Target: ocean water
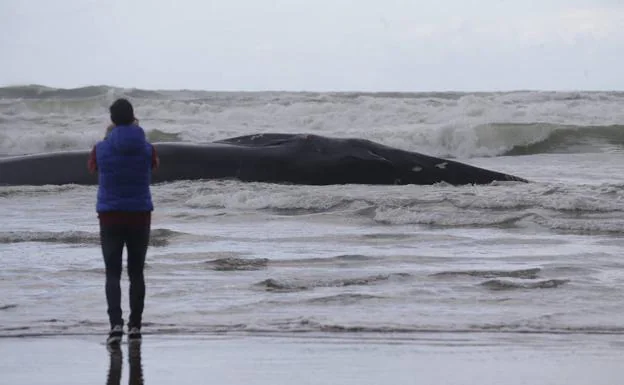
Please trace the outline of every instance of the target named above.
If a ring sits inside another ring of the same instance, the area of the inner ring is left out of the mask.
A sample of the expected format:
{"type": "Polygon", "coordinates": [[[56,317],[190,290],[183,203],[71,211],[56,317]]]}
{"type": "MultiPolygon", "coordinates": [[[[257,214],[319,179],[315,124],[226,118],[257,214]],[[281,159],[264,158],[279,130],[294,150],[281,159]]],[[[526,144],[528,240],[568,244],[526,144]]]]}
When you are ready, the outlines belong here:
{"type": "MultiPolygon", "coordinates": [[[[89,148],[101,137],[108,122],[107,107],[115,97],[126,95],[135,103],[137,116],[153,141],[207,141],[261,132],[291,132],[364,138],[400,148],[448,158],[530,179],[531,183],[502,182],[484,186],[373,186],[361,185],[299,186],[229,181],[185,181],[154,185],[153,233],[146,266],[147,292],[144,333],[233,333],[299,335],[303,333],[345,337],[418,338],[432,332],[484,342],[545,343],[554,336],[573,340],[580,348],[596,334],[611,334],[610,347],[624,347],[624,120],[624,93],[596,92],[418,93],[414,94],[162,91],[91,87],[69,90],[31,86],[0,89],[0,154],[10,155],[89,148]]],[[[99,245],[94,186],[3,186],[0,194],[0,336],[64,334],[105,334],[108,328],[104,292],[104,271],[99,245]]],[[[125,319],[128,313],[127,278],[122,283],[125,319]]]]}

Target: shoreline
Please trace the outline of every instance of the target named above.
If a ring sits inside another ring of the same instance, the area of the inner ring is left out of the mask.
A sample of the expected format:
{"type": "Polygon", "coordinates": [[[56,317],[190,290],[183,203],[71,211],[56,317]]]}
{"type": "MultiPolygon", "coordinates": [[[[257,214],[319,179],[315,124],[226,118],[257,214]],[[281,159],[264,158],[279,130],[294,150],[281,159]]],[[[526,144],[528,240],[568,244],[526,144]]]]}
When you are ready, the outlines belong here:
{"type": "Polygon", "coordinates": [[[110,353],[104,343],[105,335],[28,337],[7,337],[0,339],[2,384],[40,384],[133,383],[141,383],[153,385],[179,383],[250,384],[401,384],[496,384],[517,385],[531,383],[543,385],[612,385],[618,383],[624,374],[621,364],[624,336],[569,336],[562,338],[555,336],[531,336],[521,343],[503,338],[484,340],[482,336],[448,336],[432,334],[424,335],[417,339],[380,338],[339,338],[335,336],[217,335],[166,335],[146,334],[141,345],[123,343],[120,350],[110,353]]]}

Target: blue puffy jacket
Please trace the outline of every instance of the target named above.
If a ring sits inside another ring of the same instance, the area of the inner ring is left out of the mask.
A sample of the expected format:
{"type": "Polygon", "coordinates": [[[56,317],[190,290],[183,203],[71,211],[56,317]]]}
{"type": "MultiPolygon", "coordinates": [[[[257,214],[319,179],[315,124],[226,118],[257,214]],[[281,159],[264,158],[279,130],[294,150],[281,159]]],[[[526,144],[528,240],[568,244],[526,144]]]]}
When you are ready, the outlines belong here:
{"type": "Polygon", "coordinates": [[[116,126],[103,141],[96,144],[96,151],[97,167],[99,171],[99,187],[97,197],[97,212],[125,211],[123,212],[152,211],[153,207],[150,188],[151,179],[152,155],[153,148],[146,138],[143,129],[136,125],[116,126]]]}

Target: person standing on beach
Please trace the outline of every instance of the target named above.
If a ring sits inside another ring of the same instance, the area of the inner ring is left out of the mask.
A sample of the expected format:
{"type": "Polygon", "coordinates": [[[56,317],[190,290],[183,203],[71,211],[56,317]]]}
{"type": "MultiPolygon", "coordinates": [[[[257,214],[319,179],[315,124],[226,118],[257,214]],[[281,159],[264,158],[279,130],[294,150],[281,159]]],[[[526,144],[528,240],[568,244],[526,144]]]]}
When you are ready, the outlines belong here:
{"type": "Polygon", "coordinates": [[[154,209],[150,189],[152,170],[158,168],[159,160],[155,148],[147,139],[144,131],[139,125],[135,117],[132,104],[124,98],[115,101],[109,108],[112,124],[107,131],[105,139],[97,143],[93,148],[88,163],[88,167],[91,173],[98,172],[98,188],[96,209],[99,221],[101,248],[105,265],[107,310],[111,329],[106,344],[118,344],[122,341],[124,321],[122,317],[120,284],[123,262],[122,257],[124,245],[127,250],[127,265],[129,280],[130,313],[127,326],[129,341],[140,341],[145,294],[144,265],[150,237],[151,223],[151,213],[154,209]]]}

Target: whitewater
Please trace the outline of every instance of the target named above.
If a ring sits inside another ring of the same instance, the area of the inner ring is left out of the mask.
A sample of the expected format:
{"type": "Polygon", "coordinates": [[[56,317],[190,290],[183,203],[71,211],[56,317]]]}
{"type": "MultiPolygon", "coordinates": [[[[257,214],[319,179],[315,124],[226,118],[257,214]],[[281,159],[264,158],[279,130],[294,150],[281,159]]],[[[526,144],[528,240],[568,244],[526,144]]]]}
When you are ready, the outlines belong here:
{"type": "MultiPolygon", "coordinates": [[[[187,141],[198,143],[257,133],[280,132],[363,138],[403,149],[448,158],[526,178],[531,183],[501,182],[485,186],[374,186],[360,185],[300,186],[233,181],[183,181],[154,185],[153,234],[146,267],[147,292],[145,333],[313,334],[360,338],[373,335],[382,338],[422,338],[423,333],[437,333],[482,344],[507,342],[547,346],[549,339],[567,339],[577,346],[593,345],[613,349],[624,347],[624,282],[622,254],[624,238],[624,92],[550,92],[546,91],[405,93],[221,92],[186,90],[139,90],[99,86],[71,89],[25,86],[0,88],[0,155],[7,156],[45,152],[88,149],[101,138],[108,123],[108,106],[117,96],[131,99],[138,118],[153,142],[187,141]]],[[[0,336],[107,333],[103,270],[95,208],[96,186],[0,186],[0,336]]],[[[127,281],[124,276],[124,305],[127,301],[127,281]]]]}
{"type": "Polygon", "coordinates": [[[33,86],[0,88],[0,154],[13,155],[38,152],[87,148],[100,139],[108,118],[108,107],[116,97],[128,97],[136,102],[136,113],[154,141],[181,141],[206,142],[251,133],[276,132],[305,132],[342,137],[360,137],[404,149],[449,157],[495,156],[520,153],[547,152],[589,152],[620,151],[624,140],[623,128],[624,112],[621,107],[624,97],[623,92],[544,92],[524,91],[501,93],[354,93],[159,91],[113,88],[101,86],[67,90],[33,86]],[[578,151],[576,146],[587,147],[578,151]]]}

